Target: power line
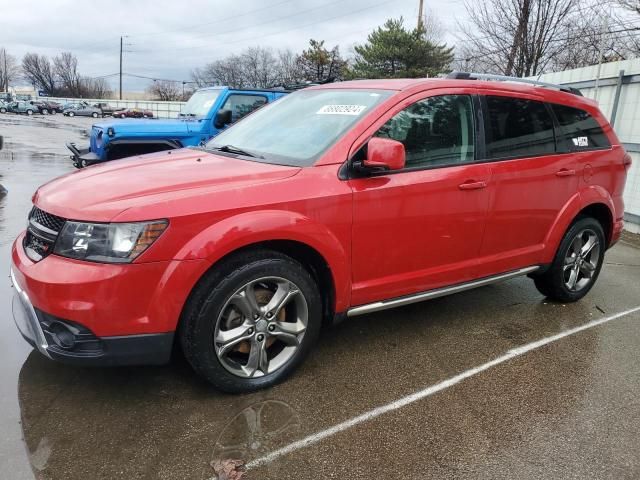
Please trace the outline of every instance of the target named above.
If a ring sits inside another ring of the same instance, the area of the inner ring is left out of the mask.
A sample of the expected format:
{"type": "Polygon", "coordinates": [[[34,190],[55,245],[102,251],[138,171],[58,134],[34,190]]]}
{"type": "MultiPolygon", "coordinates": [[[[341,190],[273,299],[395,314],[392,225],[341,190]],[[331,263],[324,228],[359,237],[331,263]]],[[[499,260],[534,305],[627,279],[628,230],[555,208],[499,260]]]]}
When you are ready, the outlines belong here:
{"type": "MultiPolygon", "coordinates": [[[[253,41],[267,37],[305,28],[332,20],[346,17],[390,3],[398,3],[398,0],[387,0],[357,10],[308,23],[294,27],[262,35],[247,37],[232,41],[226,42],[218,42],[217,45],[231,45],[248,41],[253,41]]],[[[209,47],[208,43],[200,46],[182,47],[168,49],[171,51],[190,50],[198,48],[209,47]]],[[[338,2],[330,2],[333,3],[340,3],[338,2]]],[[[340,0],[341,3],[344,0],[340,0]]]]}

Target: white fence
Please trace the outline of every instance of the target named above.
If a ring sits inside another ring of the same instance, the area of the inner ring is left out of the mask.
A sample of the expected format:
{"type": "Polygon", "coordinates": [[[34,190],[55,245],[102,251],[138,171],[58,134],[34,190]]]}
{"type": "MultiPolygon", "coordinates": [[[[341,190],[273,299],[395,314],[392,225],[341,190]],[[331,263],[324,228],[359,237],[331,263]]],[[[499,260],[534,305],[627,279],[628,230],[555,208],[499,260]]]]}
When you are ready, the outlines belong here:
{"type": "Polygon", "coordinates": [[[625,191],[625,211],[626,229],[635,233],[640,233],[640,59],[629,60],[602,64],[600,67],[595,66],[541,75],[540,80],[579,88],[584,96],[597,100],[600,108],[614,126],[615,131],[623,144],[632,157],[633,163],[628,175],[625,191]]]}
{"type": "Polygon", "coordinates": [[[90,99],[86,98],[82,99],[74,98],[52,97],[41,97],[38,99],[52,101],[60,103],[75,103],[84,101],[92,105],[96,103],[105,103],[116,108],[135,108],[144,109],[152,111],[155,117],[160,118],[176,118],[185,104],[185,102],[169,101],[171,102],[163,101],[129,100],[95,99],[90,99]]]}

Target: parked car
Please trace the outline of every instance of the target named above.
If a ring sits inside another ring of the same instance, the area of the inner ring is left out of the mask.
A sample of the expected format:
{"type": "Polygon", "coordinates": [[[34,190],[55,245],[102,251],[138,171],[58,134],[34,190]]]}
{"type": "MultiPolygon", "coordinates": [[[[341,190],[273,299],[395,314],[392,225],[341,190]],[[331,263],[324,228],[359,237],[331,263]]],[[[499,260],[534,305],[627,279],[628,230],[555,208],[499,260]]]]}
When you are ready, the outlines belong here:
{"type": "Polygon", "coordinates": [[[14,113],[21,114],[25,114],[29,116],[33,115],[35,113],[39,113],[39,110],[37,106],[33,105],[31,101],[13,101],[8,106],[8,111],[14,113]]]}
{"type": "Polygon", "coordinates": [[[463,80],[457,75],[451,79],[373,80],[346,82],[300,90],[248,116],[201,147],[156,153],[125,162],[109,163],[56,179],[37,189],[26,232],[19,235],[12,248],[11,278],[17,295],[12,312],[24,337],[48,358],[85,365],[160,364],[168,361],[177,341],[189,362],[200,375],[224,391],[245,392],[273,385],[292,374],[316,342],[323,320],[341,319],[422,301],[528,274],[540,292],[555,302],[575,302],[587,294],[598,278],[606,250],[619,240],[623,224],[623,189],[631,160],[596,103],[572,90],[542,84],[530,85],[511,77],[476,76],[467,78],[506,79],[510,82],[463,80]]]}
{"type": "Polygon", "coordinates": [[[228,126],[254,110],[283,96],[288,92],[280,90],[239,90],[226,87],[204,88],[195,92],[184,107],[178,119],[157,120],[152,122],[141,120],[122,122],[105,122],[94,125],[91,132],[89,147],[79,148],[73,143],[66,144],[72,153],[71,158],[75,166],[79,168],[101,162],[147,153],[203,144],[228,126]]]}
{"type": "Polygon", "coordinates": [[[116,118],[153,118],[153,112],[145,109],[131,108],[116,110],[112,112],[112,116],[116,118]]]}
{"type": "Polygon", "coordinates": [[[38,111],[40,113],[44,115],[51,114],[55,114],[62,111],[62,105],[56,102],[46,101],[29,101],[38,111]]]}
{"type": "Polygon", "coordinates": [[[8,104],[2,100],[0,100],[0,113],[7,113],[8,109],[8,104]]]}
{"type": "Polygon", "coordinates": [[[103,117],[108,116],[112,116],[114,112],[114,111],[118,110],[114,107],[106,103],[100,102],[93,105],[95,107],[100,108],[103,117]]]}
{"type": "Polygon", "coordinates": [[[101,109],[84,103],[80,103],[64,108],[63,115],[71,117],[76,116],[90,116],[94,118],[102,117],[102,113],[101,109]]]}

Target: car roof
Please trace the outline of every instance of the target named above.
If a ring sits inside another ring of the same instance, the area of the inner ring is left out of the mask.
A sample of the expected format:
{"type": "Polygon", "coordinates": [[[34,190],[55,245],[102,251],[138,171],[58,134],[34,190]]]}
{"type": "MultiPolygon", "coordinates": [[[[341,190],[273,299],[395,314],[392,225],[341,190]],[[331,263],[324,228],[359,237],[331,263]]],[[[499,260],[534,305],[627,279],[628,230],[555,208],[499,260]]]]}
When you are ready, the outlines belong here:
{"type": "Polygon", "coordinates": [[[592,107],[597,107],[597,102],[585,97],[545,86],[520,83],[515,80],[510,81],[471,80],[440,78],[422,78],[418,79],[393,79],[359,80],[345,81],[309,87],[303,90],[338,89],[353,89],[407,91],[416,92],[438,88],[474,88],[480,90],[487,90],[517,93],[534,95],[543,97],[545,101],[571,105],[582,105],[592,107]]]}

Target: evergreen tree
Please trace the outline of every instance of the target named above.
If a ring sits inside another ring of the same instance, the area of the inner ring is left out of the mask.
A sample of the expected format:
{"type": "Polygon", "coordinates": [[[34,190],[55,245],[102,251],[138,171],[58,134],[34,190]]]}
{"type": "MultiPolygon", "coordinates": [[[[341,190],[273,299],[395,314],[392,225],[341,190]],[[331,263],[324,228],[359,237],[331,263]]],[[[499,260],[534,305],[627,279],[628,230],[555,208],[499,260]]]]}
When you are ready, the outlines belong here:
{"type": "Polygon", "coordinates": [[[407,31],[402,17],[398,19],[389,19],[383,26],[378,28],[368,36],[367,43],[355,47],[356,59],[350,74],[354,78],[404,78],[433,77],[448,70],[449,65],[453,60],[453,48],[449,48],[444,44],[435,44],[425,39],[425,32],[423,27],[407,31]]]}

